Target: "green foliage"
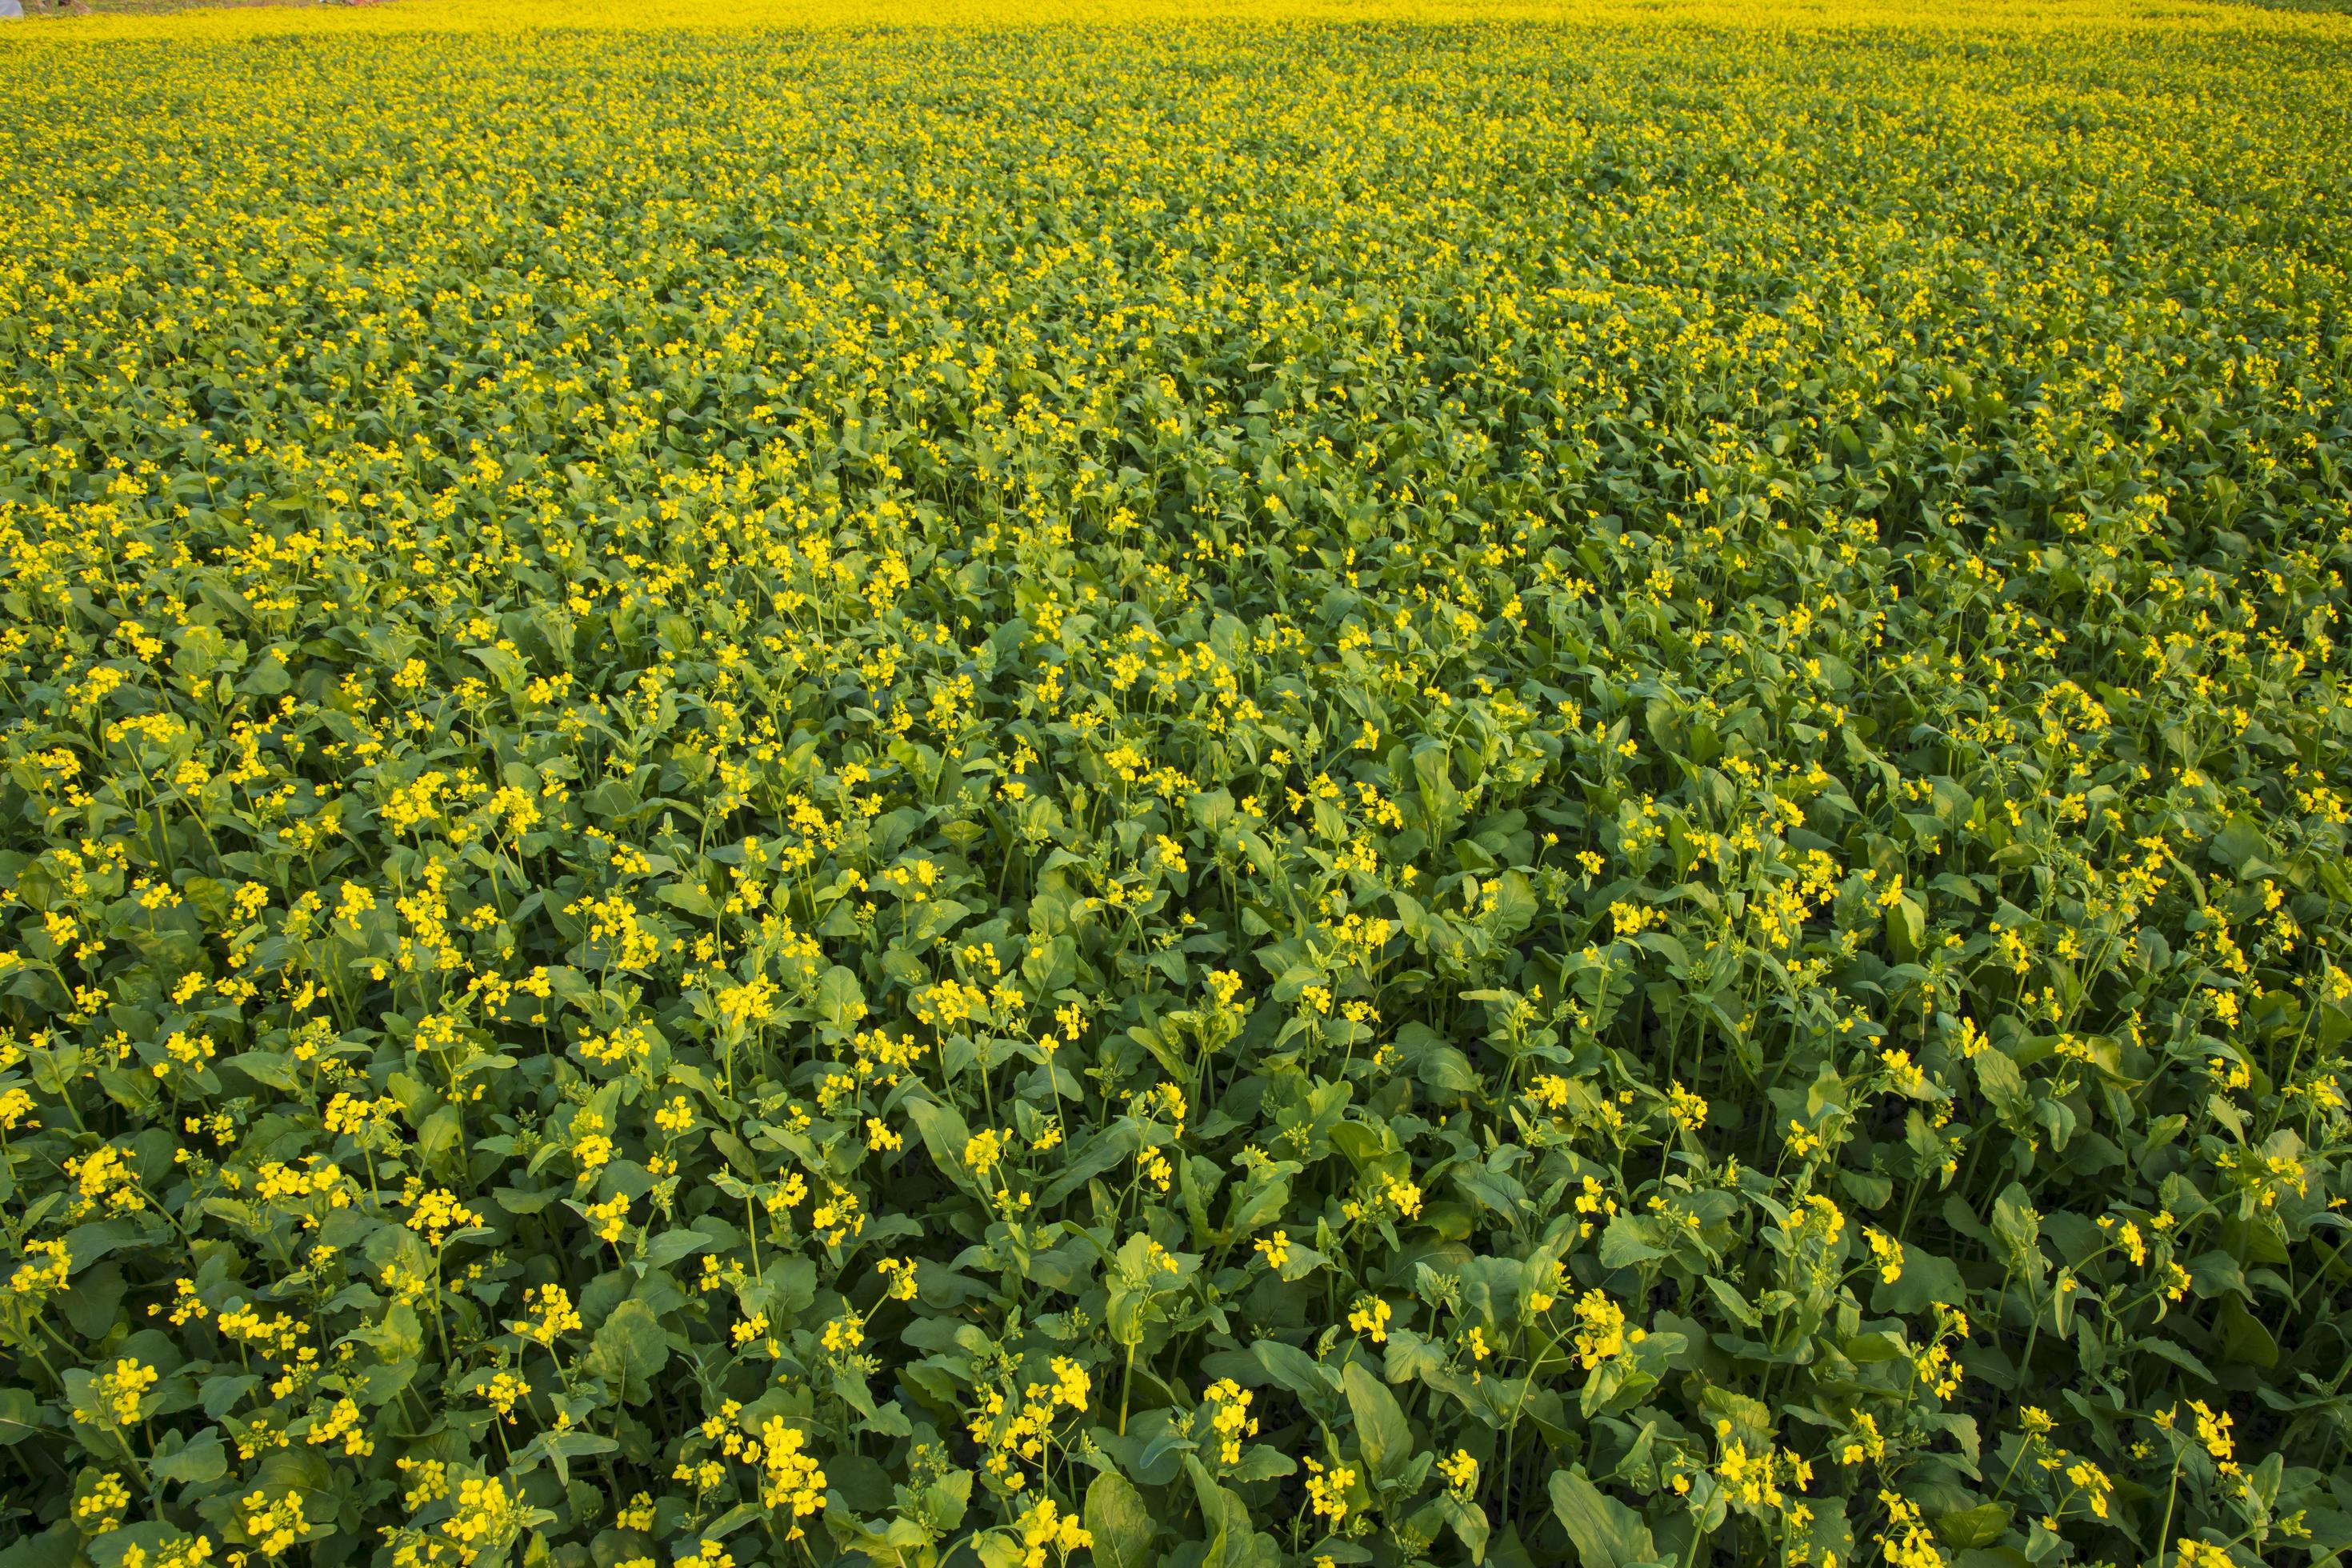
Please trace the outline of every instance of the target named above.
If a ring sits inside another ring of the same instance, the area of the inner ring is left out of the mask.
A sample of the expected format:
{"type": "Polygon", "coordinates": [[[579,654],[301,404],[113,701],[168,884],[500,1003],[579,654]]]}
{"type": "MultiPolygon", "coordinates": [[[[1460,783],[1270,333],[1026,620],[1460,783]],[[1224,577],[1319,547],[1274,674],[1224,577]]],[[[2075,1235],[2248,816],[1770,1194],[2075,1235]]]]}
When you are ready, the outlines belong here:
{"type": "Polygon", "coordinates": [[[643,1568],[1743,1563],[2305,1563],[2352,1541],[2346,1353],[2352,719],[2337,658],[2352,553],[2346,52],[2328,24],[2101,17],[2009,31],[1518,25],[342,37],[31,46],[0,56],[0,1568],[643,1568]]]}

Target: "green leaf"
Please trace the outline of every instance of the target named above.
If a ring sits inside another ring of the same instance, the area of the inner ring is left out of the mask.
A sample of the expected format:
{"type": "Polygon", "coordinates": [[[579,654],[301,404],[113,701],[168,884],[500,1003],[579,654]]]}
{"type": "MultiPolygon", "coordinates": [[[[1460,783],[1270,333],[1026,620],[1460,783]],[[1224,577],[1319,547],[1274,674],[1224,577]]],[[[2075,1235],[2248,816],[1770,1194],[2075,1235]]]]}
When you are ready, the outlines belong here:
{"type": "MultiPolygon", "coordinates": [[[[925,1488],[918,1506],[924,1519],[939,1531],[949,1532],[960,1525],[968,1509],[973,1479],[972,1472],[958,1468],[925,1488]]],[[[1090,1528],[1093,1516],[1090,1494],[1087,1513],[1090,1528]]],[[[1120,1479],[1107,1473],[1098,1479],[1120,1479]]]]}
{"type": "Polygon", "coordinates": [[[585,1360],[588,1370],[614,1385],[617,1396],[627,1405],[643,1404],[652,1396],[652,1379],[667,1363],[669,1352],[667,1336],[653,1310],[643,1301],[629,1299],[618,1304],[597,1330],[585,1360]]]}
{"type": "Polygon", "coordinates": [[[1433,840],[1444,840],[1459,819],[1460,795],[1449,777],[1449,749],[1441,742],[1424,741],[1417,747],[1410,761],[1426,830],[1433,840]]]}
{"type": "Polygon", "coordinates": [[[1441,1095],[1451,1097],[1469,1096],[1480,1093],[1484,1086],[1466,1055],[1454,1045],[1441,1044],[1427,1048],[1421,1056],[1417,1073],[1423,1083],[1441,1095]]]}
{"type": "Polygon", "coordinates": [[[1632,1267],[1666,1258],[1668,1254],[1664,1249],[1650,1244],[1650,1228],[1637,1216],[1621,1213],[1612,1219],[1603,1233],[1598,1251],[1599,1259],[1603,1268],[1613,1269],[1632,1267]]]}
{"type": "Polygon", "coordinates": [[[1240,1461],[1230,1472],[1234,1479],[1244,1482],[1275,1479],[1295,1473],[1298,1467],[1293,1459],[1268,1444],[1256,1444],[1245,1450],[1240,1461]]]}
{"type": "Polygon", "coordinates": [[[1704,1281],[1717,1301],[1734,1321],[1752,1330],[1761,1328],[1760,1313],[1730,1284],[1714,1276],[1707,1276],[1704,1281]]]}
{"type": "Polygon", "coordinates": [[[1623,1568],[1653,1560],[1656,1554],[1651,1531],[1639,1513],[1598,1491],[1580,1467],[1553,1473],[1549,1485],[1555,1512],[1576,1547],[1582,1568],[1623,1568]]]}
{"type": "Polygon", "coordinates": [[[1321,1253],[1293,1241],[1279,1272],[1279,1278],[1286,1283],[1295,1282],[1317,1269],[1328,1264],[1329,1259],[1321,1253]]]}
{"type": "Polygon", "coordinates": [[[1435,1376],[1445,1365],[1446,1349],[1442,1342],[1430,1340],[1409,1330],[1400,1328],[1391,1331],[1383,1361],[1383,1374],[1390,1383],[1401,1385],[1415,1379],[1426,1381],[1435,1376]]]}
{"type": "Polygon", "coordinates": [[[1342,1374],[1342,1385],[1352,1416],[1360,1448],[1371,1474],[1381,1481],[1396,1478],[1412,1454],[1412,1439],[1403,1411],[1393,1395],[1361,1361],[1349,1361],[1342,1374]]]}
{"type": "Polygon", "coordinates": [[[1884,926],[1890,952],[1898,963],[1912,963],[1925,950],[1927,942],[1926,910],[1906,892],[1884,910],[1884,926]]]}
{"type": "Polygon", "coordinates": [[[69,1568],[78,1559],[78,1535],[69,1525],[61,1523],[42,1533],[27,1535],[5,1549],[0,1549],[0,1568],[69,1568]]]}
{"type": "Polygon", "coordinates": [[[1449,1492],[1439,1497],[1436,1504],[1440,1512],[1469,1552],[1473,1564],[1482,1563],[1490,1535],[1490,1526],[1483,1509],[1449,1492]]]}
{"type": "Polygon", "coordinates": [[[2225,1299],[2216,1317],[2222,1360],[2266,1368],[2276,1367],[2280,1353],[2276,1341],[2267,1329],[2235,1296],[2225,1299]]]}
{"type": "Polygon", "coordinates": [[[867,1005],[858,977],[845,967],[836,964],[827,971],[819,983],[816,999],[816,1011],[823,1021],[836,1027],[846,1028],[853,1026],[866,1016],[867,1005]]]}
{"type": "Polygon", "coordinates": [[[1969,1508],[1950,1511],[1937,1519],[1933,1527],[1937,1537],[1949,1546],[1963,1550],[1994,1545],[2007,1531],[2013,1510],[2000,1502],[1987,1502],[1969,1508]]]}
{"type": "Polygon", "coordinates": [[[97,1568],[118,1568],[133,1546],[146,1554],[145,1561],[152,1563],[183,1533],[167,1522],[152,1521],[133,1523],[99,1535],[88,1542],[86,1549],[89,1562],[97,1568]]]}
{"type": "Polygon", "coordinates": [[[1927,1312],[1935,1303],[1966,1308],[1969,1297],[1957,1266],[1948,1258],[1906,1247],[1899,1278],[1891,1284],[1881,1279],[1874,1288],[1872,1304],[1875,1312],[1909,1314],[1927,1312]]]}
{"type": "Polygon", "coordinates": [[[710,1238],[697,1229],[675,1229],[661,1233],[647,1243],[644,1257],[636,1261],[641,1273],[662,1268],[710,1245],[710,1238]]]}
{"type": "Polygon", "coordinates": [[[1992,1217],[1992,1230],[2011,1266],[2027,1278],[2038,1282],[2047,1271],[2047,1260],[2039,1248],[2040,1220],[2028,1194],[2017,1183],[2011,1183],[1995,1200],[1992,1217]]]}
{"type": "Polygon", "coordinates": [[[1329,1370],[1304,1351],[1280,1341],[1261,1339],[1252,1345],[1252,1352],[1275,1384],[1300,1397],[1326,1398],[1331,1391],[1329,1370]]]}
{"type": "Polygon", "coordinates": [[[2132,1348],[2156,1354],[2189,1373],[2209,1384],[2218,1383],[2218,1376],[2202,1360],[2178,1343],[2160,1337],[2152,1336],[2135,1342],[2132,1348]]]}
{"type": "Polygon", "coordinates": [[[969,1177],[962,1152],[971,1137],[967,1123],[956,1110],[923,1095],[907,1100],[903,1105],[927,1152],[940,1170],[960,1183],[969,1177]]]}
{"type": "Polygon", "coordinates": [[[1517,936],[1534,921],[1541,912],[1542,907],[1527,875],[1518,869],[1506,870],[1490,887],[1492,917],[1499,933],[1507,938],[1517,936]]]}
{"type": "Polygon", "coordinates": [[[710,920],[719,917],[720,907],[702,886],[688,882],[663,884],[655,894],[662,902],[700,919],[710,920]]]}
{"type": "Polygon", "coordinates": [[[216,1429],[206,1427],[194,1439],[168,1452],[160,1447],[150,1463],[152,1473],[161,1479],[194,1483],[208,1482],[221,1479],[227,1471],[227,1457],[216,1429]]]}
{"type": "Polygon", "coordinates": [[[13,1446],[35,1436],[40,1431],[39,1403],[29,1390],[18,1385],[0,1385],[0,1447],[13,1446]]]}
{"type": "Polygon", "coordinates": [[[1094,1538],[1094,1556],[1098,1568],[1147,1568],[1152,1527],[1141,1493],[1121,1476],[1107,1471],[1097,1474],[1087,1489],[1084,1505],[1085,1526],[1094,1538]]]}
{"type": "Polygon", "coordinates": [[[1979,1087],[1999,1113],[2007,1121],[2021,1121],[2031,1115],[2032,1100],[2020,1068],[2004,1052],[1997,1048],[1981,1049],[1973,1061],[1979,1087]]]}
{"type": "Polygon", "coordinates": [[[1054,1177],[1039,1193],[1035,1202],[1049,1208],[1099,1174],[1137,1155],[1144,1145],[1141,1128],[1129,1116],[1119,1120],[1078,1145],[1057,1169],[1054,1177]]]}
{"type": "Polygon", "coordinates": [[[516,1455],[512,1468],[520,1473],[533,1469],[543,1458],[561,1479],[568,1482],[570,1459],[616,1451],[620,1445],[614,1438],[599,1434],[572,1430],[541,1432],[530,1445],[516,1455]]]}

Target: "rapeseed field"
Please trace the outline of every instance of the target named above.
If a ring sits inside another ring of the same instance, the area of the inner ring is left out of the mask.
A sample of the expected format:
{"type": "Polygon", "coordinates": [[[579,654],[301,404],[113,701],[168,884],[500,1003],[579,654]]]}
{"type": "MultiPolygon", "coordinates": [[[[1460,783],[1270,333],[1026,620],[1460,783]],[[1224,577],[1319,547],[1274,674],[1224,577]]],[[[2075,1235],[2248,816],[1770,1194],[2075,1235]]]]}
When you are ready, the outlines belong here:
{"type": "Polygon", "coordinates": [[[2352,1534],[2351,699],[2344,679],[2352,528],[2352,18],[2200,5],[1069,0],[570,6],[547,0],[417,2],[12,24],[0,71],[0,1568],[1143,1568],[2340,1564],[2352,1534]]]}

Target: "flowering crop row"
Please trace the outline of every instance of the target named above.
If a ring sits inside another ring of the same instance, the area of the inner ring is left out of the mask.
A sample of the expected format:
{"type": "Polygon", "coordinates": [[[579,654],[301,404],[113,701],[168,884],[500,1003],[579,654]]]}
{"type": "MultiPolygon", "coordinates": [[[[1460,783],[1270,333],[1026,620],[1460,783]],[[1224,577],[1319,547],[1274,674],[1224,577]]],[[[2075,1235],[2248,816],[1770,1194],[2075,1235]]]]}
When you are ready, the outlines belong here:
{"type": "Polygon", "coordinates": [[[2352,26],[2326,17],[2120,6],[1899,18],[1512,5],[1121,24],[1119,6],[1048,26],[763,29],[754,3],[698,26],[549,29],[539,2],[30,24],[0,45],[0,1568],[764,1568],[802,1563],[1200,1568],[2306,1563],[2352,1541],[2351,1189],[2352,711],[2339,656],[2352,559],[2352,26]]]}

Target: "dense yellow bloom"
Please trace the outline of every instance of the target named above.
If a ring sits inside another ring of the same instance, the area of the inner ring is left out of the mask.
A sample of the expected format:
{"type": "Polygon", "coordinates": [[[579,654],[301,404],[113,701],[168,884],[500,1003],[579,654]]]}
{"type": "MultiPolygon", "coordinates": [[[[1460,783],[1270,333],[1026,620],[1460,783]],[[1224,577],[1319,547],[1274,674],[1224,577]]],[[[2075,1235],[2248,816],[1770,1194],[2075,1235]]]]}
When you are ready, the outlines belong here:
{"type": "Polygon", "coordinates": [[[255,1549],[267,1558],[282,1555],[301,1539],[306,1525],[299,1496],[290,1491],[275,1496],[258,1489],[244,1497],[238,1506],[238,1524],[255,1549]]]}
{"type": "Polygon", "coordinates": [[[877,1263],[877,1271],[887,1280],[887,1292],[891,1299],[898,1300],[913,1300],[918,1293],[914,1259],[910,1258],[885,1258],[877,1263]]]}
{"type": "Polygon", "coordinates": [[[1892,1237],[1874,1227],[1865,1229],[1864,1235],[1873,1258],[1879,1268],[1882,1280],[1890,1285],[1901,1278],[1905,1254],[1901,1244],[1892,1237]]]}
{"type": "Polygon", "coordinates": [[[1898,1494],[1882,1489],[1877,1497],[1888,1514],[1885,1529],[1875,1537],[1886,1563],[1893,1568],[1942,1568],[1947,1562],[1917,1505],[1898,1494]]]}
{"type": "Polygon", "coordinates": [[[604,1242],[614,1245],[620,1240],[625,1231],[630,1201],[625,1194],[614,1194],[609,1198],[583,1206],[583,1214],[593,1232],[604,1242]]]}
{"type": "Polygon", "coordinates": [[[1254,1394],[1229,1379],[1221,1379],[1203,1393],[1203,1406],[1208,1415],[1212,1443],[1219,1463],[1229,1466],[1241,1463],[1243,1439],[1256,1435],[1259,1421],[1249,1413],[1254,1394]]]}
{"type": "MultiPolygon", "coordinates": [[[[1139,1447],[1189,1447],[1213,1486],[1152,1487],[1167,1552],[1245,1492],[1228,1554],[1467,1559],[1481,1488],[1582,1458],[1663,1552],[1727,1502],[1751,1548],[1814,1567],[1838,1522],[1808,1509],[1810,1465],[1838,1460],[1844,1529],[1892,1568],[1931,1568],[1989,1527],[1925,1479],[1973,1463],[1999,1552],[2278,1555],[2228,1412],[2185,1402],[2132,1450],[2095,1426],[2094,1382],[2169,1387],[2217,1336],[2297,1374],[2310,1325],[2257,1299],[2328,1280],[2347,1200],[2346,21],[2164,0],[417,0],[38,19],[0,38],[0,1172],[10,1189],[1,1343],[57,1442],[0,1445],[1,1479],[130,1568],[377,1552],[391,1568],[787,1556],[1081,1558],[1139,1447]],[[1997,1325],[2026,1409],[1963,1380],[1971,1318],[1997,1325]],[[1255,1445],[1260,1419],[1320,1424],[1297,1481],[1255,1445]],[[1823,1422],[1814,1459],[1779,1447],[1785,1414],[1823,1422]]],[[[2320,1495],[2325,1424],[2263,1421],[2283,1485],[2320,1495]]]]}
{"type": "Polygon", "coordinates": [[[804,1435],[778,1417],[770,1417],[760,1429],[757,1458],[761,1468],[761,1496],[764,1507],[789,1510],[793,1521],[786,1538],[797,1540],[803,1531],[800,1522],[825,1508],[826,1475],[803,1450],[804,1435]]]}
{"type": "Polygon", "coordinates": [[[1313,1515],[1338,1526],[1348,1517],[1351,1505],[1349,1500],[1356,1483],[1356,1473],[1351,1467],[1334,1467],[1328,1470],[1316,1459],[1308,1457],[1304,1462],[1308,1471],[1305,1484],[1313,1515]]]}
{"type": "Polygon", "coordinates": [[[26,1245],[26,1259],[11,1272],[9,1288],[12,1296],[37,1299],[65,1289],[71,1265],[71,1256],[64,1239],[35,1240],[26,1245]]]}
{"type": "Polygon", "coordinates": [[[455,1194],[446,1189],[435,1189],[423,1192],[414,1198],[406,1223],[409,1228],[425,1238],[429,1245],[439,1247],[452,1231],[479,1226],[482,1222],[479,1213],[460,1202],[455,1194]]]}
{"type": "Polygon", "coordinates": [[[76,1410],[77,1418],[95,1424],[124,1429],[138,1423],[143,1401],[161,1377],[157,1369],[131,1358],[122,1358],[90,1381],[89,1393],[94,1404],[76,1410]]]}
{"type": "Polygon", "coordinates": [[[107,1471],[90,1480],[74,1499],[70,1510],[75,1525],[86,1534],[97,1534],[117,1528],[131,1500],[129,1489],[120,1476],[107,1471]]]}
{"type": "Polygon", "coordinates": [[[1595,1289],[1585,1293],[1575,1304],[1573,1337],[1578,1364],[1588,1372],[1623,1353],[1630,1341],[1638,1338],[1641,1331],[1627,1331],[1623,1309],[1603,1291],[1595,1289]]]}
{"type": "Polygon", "coordinates": [[[1021,1568],[1045,1568],[1049,1549],[1056,1561],[1093,1545],[1093,1536],[1084,1526],[1078,1514],[1061,1508],[1052,1498],[1040,1498],[1017,1524],[1022,1546],[1021,1568]]]}
{"type": "Polygon", "coordinates": [[[524,1295],[530,1313],[529,1319],[509,1322],[509,1327],[524,1337],[551,1347],[562,1334],[583,1328],[583,1321],[567,1292],[562,1285],[549,1282],[524,1295]]]}

